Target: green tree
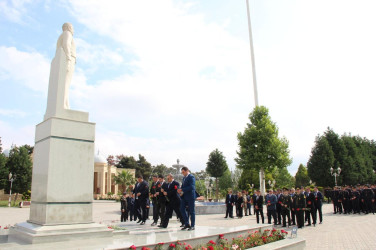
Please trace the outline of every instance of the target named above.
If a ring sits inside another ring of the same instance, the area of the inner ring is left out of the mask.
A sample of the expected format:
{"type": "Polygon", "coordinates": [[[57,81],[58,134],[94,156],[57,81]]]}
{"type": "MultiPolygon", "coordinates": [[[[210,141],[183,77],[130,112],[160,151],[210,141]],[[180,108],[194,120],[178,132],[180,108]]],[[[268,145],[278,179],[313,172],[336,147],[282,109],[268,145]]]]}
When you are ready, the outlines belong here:
{"type": "MultiPolygon", "coordinates": [[[[18,194],[21,193],[21,194],[26,193],[31,190],[32,168],[32,162],[31,158],[29,154],[31,146],[27,145],[19,147],[13,147],[10,151],[9,157],[6,163],[6,167],[13,175],[16,175],[16,179],[13,183],[12,192],[16,193],[15,200],[17,200],[18,194]]],[[[5,189],[9,194],[9,185],[6,185],[5,189]]]]}
{"type": "Polygon", "coordinates": [[[219,199],[218,178],[223,176],[223,175],[227,169],[228,171],[228,166],[224,156],[222,152],[221,152],[217,149],[216,149],[210,153],[209,158],[207,164],[206,170],[209,174],[210,176],[215,178],[216,188],[216,197],[217,201],[219,199]]]}
{"type": "Polygon", "coordinates": [[[8,177],[9,171],[6,164],[7,160],[7,157],[2,153],[0,153],[0,190],[5,188],[7,186],[8,182],[8,177]]]}
{"type": "Polygon", "coordinates": [[[233,183],[232,182],[231,173],[229,169],[227,169],[221,177],[220,176],[218,181],[219,191],[220,191],[222,196],[227,194],[227,190],[231,188],[232,188],[233,183]]]}
{"type": "Polygon", "coordinates": [[[287,167],[285,167],[280,169],[278,168],[275,169],[272,174],[276,182],[276,187],[281,188],[285,188],[283,187],[290,188],[295,186],[295,180],[293,176],[288,172],[287,167]]]}
{"type": "Polygon", "coordinates": [[[201,196],[205,196],[206,192],[205,180],[196,180],[195,184],[196,190],[197,193],[201,196]]]}
{"type": "Polygon", "coordinates": [[[160,165],[153,166],[152,169],[152,174],[155,175],[153,174],[159,175],[163,175],[164,177],[168,175],[167,174],[171,173],[172,174],[176,174],[176,169],[171,167],[168,167],[163,164],[158,164],[160,165]]]}
{"type": "Polygon", "coordinates": [[[141,174],[143,176],[145,180],[148,180],[151,174],[152,169],[151,164],[147,161],[145,157],[140,154],[138,155],[139,159],[137,161],[136,175],[137,177],[137,174],[141,174]]]}
{"type": "Polygon", "coordinates": [[[257,172],[262,171],[262,173],[266,170],[271,170],[275,167],[280,168],[286,167],[291,164],[292,160],[289,156],[288,142],[286,138],[279,138],[277,125],[272,121],[267,108],[263,106],[257,106],[249,116],[250,123],[248,123],[243,133],[238,133],[237,137],[238,139],[239,149],[237,152],[238,156],[235,160],[238,167],[244,170],[256,170],[257,172]]]}
{"type": "Polygon", "coordinates": [[[238,185],[238,188],[242,190],[246,190],[248,189],[248,185],[253,184],[254,184],[254,188],[259,188],[259,174],[257,170],[251,169],[252,170],[247,169],[245,170],[243,170],[240,177],[238,185]]]}
{"type": "Polygon", "coordinates": [[[123,171],[116,176],[114,178],[115,183],[118,184],[122,191],[122,192],[126,192],[128,186],[135,183],[135,179],[132,174],[128,171],[125,170],[121,170],[123,171]]]}
{"type": "Polygon", "coordinates": [[[300,164],[296,173],[295,178],[295,185],[298,187],[304,186],[304,187],[309,185],[310,177],[309,179],[307,168],[302,164],[300,164]]]}

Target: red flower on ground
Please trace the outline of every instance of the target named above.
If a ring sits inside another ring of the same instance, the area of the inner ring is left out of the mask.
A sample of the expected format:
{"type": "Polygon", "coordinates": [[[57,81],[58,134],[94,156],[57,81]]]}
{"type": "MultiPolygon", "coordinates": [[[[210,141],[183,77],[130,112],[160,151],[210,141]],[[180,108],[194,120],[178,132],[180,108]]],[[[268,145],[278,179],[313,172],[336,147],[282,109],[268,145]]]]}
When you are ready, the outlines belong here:
{"type": "Polygon", "coordinates": [[[131,248],[129,249],[135,250],[136,248],[137,247],[133,245],[129,247],[131,248]]]}
{"type": "Polygon", "coordinates": [[[164,245],[166,243],[158,243],[158,245],[164,245]]]}
{"type": "Polygon", "coordinates": [[[220,239],[224,239],[224,234],[220,234],[219,237],[220,239]]]}
{"type": "Polygon", "coordinates": [[[288,234],[288,232],[282,229],[281,232],[282,233],[288,234]]]}
{"type": "Polygon", "coordinates": [[[215,245],[217,244],[212,240],[210,240],[209,243],[215,245]]]}
{"type": "Polygon", "coordinates": [[[277,230],[273,228],[272,232],[276,232],[277,230]]]}
{"type": "Polygon", "coordinates": [[[175,248],[176,246],[176,245],[172,243],[168,246],[171,247],[175,248]]]}
{"type": "Polygon", "coordinates": [[[210,250],[214,250],[214,247],[213,246],[209,246],[208,249],[210,250]]]}

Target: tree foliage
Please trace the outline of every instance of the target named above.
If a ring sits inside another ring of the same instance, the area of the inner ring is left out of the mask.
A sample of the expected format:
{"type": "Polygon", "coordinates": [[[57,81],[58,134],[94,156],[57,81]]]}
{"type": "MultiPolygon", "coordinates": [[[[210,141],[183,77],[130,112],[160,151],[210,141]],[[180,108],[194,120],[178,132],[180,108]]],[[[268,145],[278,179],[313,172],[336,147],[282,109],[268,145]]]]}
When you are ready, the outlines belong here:
{"type": "Polygon", "coordinates": [[[163,175],[164,177],[168,176],[166,175],[170,173],[172,174],[176,174],[176,169],[172,167],[168,167],[163,164],[159,164],[157,165],[152,167],[152,174],[155,175],[153,174],[159,175],[163,175]]]}
{"type": "MultiPolygon", "coordinates": [[[[31,190],[32,170],[32,161],[29,153],[32,147],[28,145],[25,145],[20,147],[13,147],[10,151],[8,159],[6,163],[6,169],[14,175],[12,176],[16,175],[16,179],[13,183],[12,192],[15,193],[22,193],[20,194],[26,193],[31,190]]],[[[10,188],[7,184],[4,188],[8,193],[10,188]]]]}
{"type": "Polygon", "coordinates": [[[310,177],[309,179],[307,168],[302,164],[300,164],[298,168],[298,170],[295,176],[295,183],[296,187],[299,187],[304,186],[304,187],[309,185],[310,177]]]}
{"type": "Polygon", "coordinates": [[[216,186],[216,197],[217,201],[219,199],[218,178],[223,176],[223,175],[227,169],[228,171],[228,166],[225,157],[224,157],[222,152],[221,152],[217,149],[216,149],[210,153],[209,158],[207,164],[206,170],[210,176],[214,177],[215,178],[216,186]]]}
{"type": "Polygon", "coordinates": [[[271,170],[275,167],[281,168],[286,167],[291,164],[292,160],[289,156],[288,142],[286,138],[278,138],[278,126],[272,121],[267,108],[263,106],[257,106],[249,116],[250,123],[248,123],[243,133],[238,133],[238,139],[239,149],[237,152],[238,156],[235,160],[239,168],[244,169],[253,169],[258,172],[262,168],[266,170],[271,170]]]}
{"type": "Polygon", "coordinates": [[[314,182],[321,186],[334,186],[334,178],[329,171],[331,167],[335,170],[341,167],[341,172],[337,180],[338,185],[351,185],[371,183],[375,182],[376,178],[374,171],[376,168],[376,142],[359,136],[353,136],[346,134],[340,136],[331,129],[329,127],[322,136],[318,135],[316,138],[314,147],[312,149],[311,155],[307,165],[309,175],[314,182]]]}
{"type": "Polygon", "coordinates": [[[291,188],[295,186],[295,179],[288,171],[287,167],[283,167],[285,168],[275,168],[272,174],[273,177],[276,182],[276,187],[281,188],[285,188],[283,187],[290,188],[291,188]]]}
{"type": "Polygon", "coordinates": [[[117,156],[118,162],[115,166],[119,168],[134,169],[136,170],[136,178],[138,175],[142,175],[145,180],[148,180],[151,174],[152,169],[151,164],[147,161],[145,157],[140,154],[138,156],[138,160],[137,160],[132,156],[125,156],[123,155],[117,156]]]}
{"type": "Polygon", "coordinates": [[[116,176],[114,178],[115,183],[119,185],[122,191],[123,192],[125,192],[127,190],[128,186],[135,183],[135,179],[133,176],[133,174],[128,171],[124,170],[121,170],[123,171],[116,176]]]}

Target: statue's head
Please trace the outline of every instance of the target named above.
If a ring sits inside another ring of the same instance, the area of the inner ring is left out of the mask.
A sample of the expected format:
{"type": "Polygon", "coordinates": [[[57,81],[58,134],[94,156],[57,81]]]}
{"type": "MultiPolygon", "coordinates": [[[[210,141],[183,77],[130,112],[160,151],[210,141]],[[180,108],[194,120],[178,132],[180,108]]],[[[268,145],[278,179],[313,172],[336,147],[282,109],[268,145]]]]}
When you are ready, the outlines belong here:
{"type": "Polygon", "coordinates": [[[72,34],[73,36],[74,32],[74,29],[72,24],[67,22],[68,23],[64,23],[62,27],[62,30],[65,31],[70,31],[72,34]]]}

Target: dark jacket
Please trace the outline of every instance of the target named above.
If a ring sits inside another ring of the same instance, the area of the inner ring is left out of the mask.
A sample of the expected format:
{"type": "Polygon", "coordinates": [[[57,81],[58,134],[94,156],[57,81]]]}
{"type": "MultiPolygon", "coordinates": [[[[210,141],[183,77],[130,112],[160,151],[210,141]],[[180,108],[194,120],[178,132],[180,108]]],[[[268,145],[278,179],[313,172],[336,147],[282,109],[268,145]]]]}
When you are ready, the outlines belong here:
{"type": "Polygon", "coordinates": [[[183,178],[183,182],[181,188],[183,192],[182,198],[186,200],[195,199],[196,194],[195,185],[195,177],[191,174],[190,174],[183,178]]]}
{"type": "Polygon", "coordinates": [[[227,193],[226,198],[225,202],[226,204],[227,205],[231,205],[232,206],[233,205],[235,196],[232,194],[231,193],[231,198],[229,193],[228,195],[227,193]]]}
{"type": "Polygon", "coordinates": [[[261,195],[259,196],[255,195],[251,198],[253,198],[253,203],[256,208],[257,205],[257,209],[262,209],[263,207],[263,196],[261,195]]]}
{"type": "Polygon", "coordinates": [[[137,198],[143,201],[147,201],[145,200],[148,199],[149,193],[149,189],[148,184],[145,180],[140,183],[136,183],[135,187],[133,191],[133,192],[135,195],[135,197],[137,197],[137,193],[141,193],[141,195],[137,198]]]}
{"type": "Polygon", "coordinates": [[[171,183],[167,184],[167,187],[165,191],[167,192],[167,196],[170,202],[171,201],[179,201],[180,199],[180,197],[177,191],[179,189],[180,185],[178,181],[173,180],[171,183]]]}
{"type": "Polygon", "coordinates": [[[128,210],[127,200],[128,199],[122,196],[120,200],[121,206],[121,210],[124,210],[122,209],[127,210],[128,210]]]}
{"type": "Polygon", "coordinates": [[[322,206],[323,196],[321,192],[319,191],[317,192],[313,192],[314,198],[315,196],[314,201],[315,208],[316,206],[317,208],[322,206]]]}
{"type": "Polygon", "coordinates": [[[267,194],[266,197],[267,210],[276,210],[277,199],[276,195],[272,194],[273,195],[267,194]]]}

